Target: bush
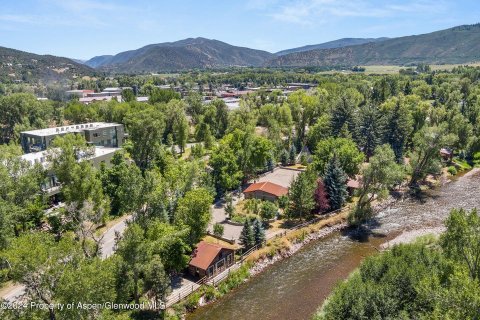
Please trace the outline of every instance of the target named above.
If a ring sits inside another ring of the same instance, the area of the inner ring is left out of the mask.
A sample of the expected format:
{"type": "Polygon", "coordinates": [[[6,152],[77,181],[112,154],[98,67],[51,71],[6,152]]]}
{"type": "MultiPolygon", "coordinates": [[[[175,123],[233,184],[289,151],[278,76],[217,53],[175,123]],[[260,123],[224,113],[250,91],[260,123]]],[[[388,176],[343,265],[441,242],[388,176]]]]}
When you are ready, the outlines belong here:
{"type": "Polygon", "coordinates": [[[480,165],[480,152],[476,152],[473,156],[473,161],[475,165],[480,165]]]}
{"type": "Polygon", "coordinates": [[[213,227],[213,233],[215,236],[222,237],[224,233],[224,226],[222,224],[216,223],[215,223],[213,227]]]}
{"type": "Polygon", "coordinates": [[[269,201],[264,201],[261,206],[260,213],[261,218],[266,221],[267,220],[274,219],[277,214],[278,210],[277,206],[273,203],[269,201]]]}
{"type": "Polygon", "coordinates": [[[204,148],[202,144],[196,144],[198,145],[193,145],[191,148],[191,154],[194,159],[198,159],[203,157],[205,153],[205,152],[204,148]]]}
{"type": "Polygon", "coordinates": [[[457,168],[456,170],[455,166],[449,166],[448,169],[448,173],[450,173],[452,175],[456,175],[457,173],[457,168]]]}
{"type": "Polygon", "coordinates": [[[241,223],[243,224],[247,218],[245,217],[247,216],[239,215],[233,215],[231,218],[231,220],[232,222],[241,223]]]}
{"type": "Polygon", "coordinates": [[[289,204],[289,200],[288,196],[284,195],[280,196],[282,197],[279,197],[278,201],[278,205],[281,209],[285,209],[288,205],[289,204]]]}
{"type": "Polygon", "coordinates": [[[260,212],[261,200],[257,199],[246,199],[244,202],[243,207],[246,212],[251,214],[258,215],[260,212]]]}
{"type": "Polygon", "coordinates": [[[216,289],[214,286],[206,286],[203,291],[204,291],[205,300],[208,302],[208,301],[212,301],[219,297],[220,295],[220,294],[216,289]]]}
{"type": "Polygon", "coordinates": [[[250,274],[249,270],[250,266],[249,264],[245,264],[242,266],[237,270],[232,272],[227,278],[227,279],[218,286],[218,290],[221,294],[225,294],[235,288],[242,284],[244,280],[248,278],[250,274]]]}
{"type": "Polygon", "coordinates": [[[186,300],[184,305],[187,311],[191,312],[197,308],[199,304],[200,299],[202,295],[202,293],[200,290],[196,292],[191,294],[186,300]]]}

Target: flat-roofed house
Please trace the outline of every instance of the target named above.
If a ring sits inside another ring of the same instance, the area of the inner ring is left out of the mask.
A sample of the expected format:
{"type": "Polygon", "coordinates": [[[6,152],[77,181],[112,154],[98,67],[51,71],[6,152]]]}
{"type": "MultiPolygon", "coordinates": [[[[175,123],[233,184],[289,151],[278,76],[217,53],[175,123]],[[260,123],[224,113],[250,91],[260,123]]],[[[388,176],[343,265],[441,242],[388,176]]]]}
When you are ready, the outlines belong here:
{"type": "Polygon", "coordinates": [[[193,255],[188,267],[189,273],[193,276],[200,278],[206,277],[209,278],[214,276],[220,273],[234,264],[234,255],[235,251],[233,249],[216,244],[201,241],[197,246],[193,253],[193,255]]]}
{"type": "Polygon", "coordinates": [[[259,199],[263,200],[276,201],[280,197],[288,194],[288,188],[279,185],[271,182],[259,182],[251,184],[247,189],[246,188],[243,192],[246,199],[259,199]]]}
{"type": "Polygon", "coordinates": [[[55,137],[71,133],[82,134],[89,145],[113,148],[118,148],[122,146],[125,136],[123,124],[99,122],[94,122],[92,123],[76,124],[66,126],[27,131],[21,132],[20,137],[22,147],[25,153],[42,151],[48,149],[55,137]]]}
{"type": "MultiPolygon", "coordinates": [[[[60,193],[60,183],[50,168],[51,164],[49,160],[49,156],[54,156],[54,153],[50,153],[47,149],[43,151],[28,153],[21,156],[21,159],[32,166],[39,164],[47,171],[46,178],[42,184],[42,189],[48,197],[60,193]]],[[[90,147],[86,152],[77,154],[77,161],[89,161],[94,167],[98,169],[101,167],[102,163],[108,167],[111,167],[111,161],[115,153],[122,148],[94,147],[90,147]]]]}

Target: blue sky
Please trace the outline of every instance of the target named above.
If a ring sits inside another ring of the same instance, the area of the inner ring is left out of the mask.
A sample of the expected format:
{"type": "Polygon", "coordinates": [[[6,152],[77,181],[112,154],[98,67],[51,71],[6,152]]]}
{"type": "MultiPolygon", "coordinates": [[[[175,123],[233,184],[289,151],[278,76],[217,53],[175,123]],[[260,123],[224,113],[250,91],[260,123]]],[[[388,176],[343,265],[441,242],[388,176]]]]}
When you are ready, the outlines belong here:
{"type": "Polygon", "coordinates": [[[156,0],[116,0],[2,0],[0,8],[0,45],[21,50],[42,54],[51,54],[84,59],[103,54],[112,54],[150,44],[200,36],[220,40],[232,44],[275,52],[284,49],[333,40],[344,37],[392,37],[430,32],[458,25],[480,22],[480,4],[478,0],[464,1],[424,0],[396,0],[392,1],[368,0],[246,0],[242,1],[224,0],[190,0],[156,0]]]}

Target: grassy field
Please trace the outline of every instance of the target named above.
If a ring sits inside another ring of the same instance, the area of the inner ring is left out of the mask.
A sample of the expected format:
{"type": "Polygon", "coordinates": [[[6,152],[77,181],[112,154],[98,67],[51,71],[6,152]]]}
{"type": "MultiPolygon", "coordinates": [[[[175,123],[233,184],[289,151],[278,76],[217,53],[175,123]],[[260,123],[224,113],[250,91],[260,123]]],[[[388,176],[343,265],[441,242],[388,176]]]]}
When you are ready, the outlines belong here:
{"type": "MultiPolygon", "coordinates": [[[[404,66],[386,65],[371,65],[369,66],[362,66],[366,69],[364,73],[367,74],[397,74],[402,69],[408,68],[404,66]]],[[[476,67],[480,66],[480,62],[472,62],[474,63],[458,64],[432,65],[429,65],[433,71],[451,71],[453,68],[466,65],[476,67]]],[[[336,70],[329,71],[319,72],[319,74],[333,74],[338,73],[351,74],[355,72],[348,70],[344,70],[340,71],[336,70]]],[[[362,72],[357,72],[360,73],[362,72]]]]}

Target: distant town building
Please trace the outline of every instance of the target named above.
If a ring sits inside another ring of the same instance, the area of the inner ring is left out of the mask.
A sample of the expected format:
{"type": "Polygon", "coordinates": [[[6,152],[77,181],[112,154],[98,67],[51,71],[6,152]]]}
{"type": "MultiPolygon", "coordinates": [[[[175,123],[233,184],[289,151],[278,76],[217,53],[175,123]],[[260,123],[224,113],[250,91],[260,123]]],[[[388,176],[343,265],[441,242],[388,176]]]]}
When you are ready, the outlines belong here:
{"type": "Polygon", "coordinates": [[[137,96],[136,99],[137,102],[147,102],[149,101],[149,97],[147,96],[137,96]]]}
{"type": "Polygon", "coordinates": [[[71,97],[70,98],[74,96],[80,98],[88,97],[86,96],[89,94],[95,93],[94,92],[94,90],[70,90],[66,91],[66,93],[67,97],[71,97]]]}
{"type": "Polygon", "coordinates": [[[123,124],[98,122],[93,123],[77,124],[73,125],[35,130],[21,132],[20,137],[22,147],[24,152],[27,153],[42,151],[46,150],[51,144],[55,137],[64,135],[70,133],[82,134],[89,145],[113,148],[120,148],[124,142],[125,136],[123,124]]]}
{"type": "Polygon", "coordinates": [[[115,100],[119,102],[122,102],[122,98],[121,96],[117,96],[103,95],[103,93],[99,93],[101,94],[96,96],[91,96],[80,98],[79,97],[79,102],[87,105],[94,102],[104,101],[108,101],[115,100]]]}

